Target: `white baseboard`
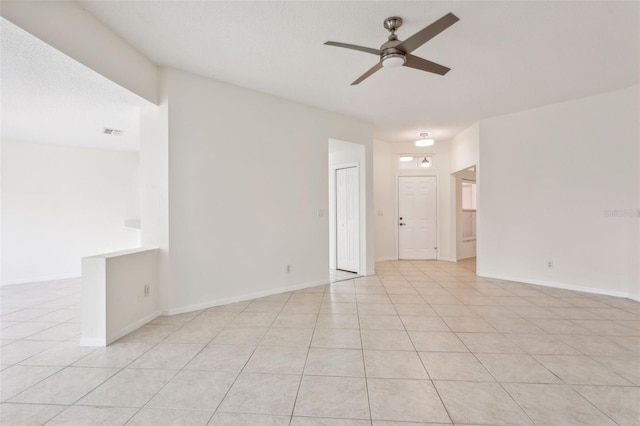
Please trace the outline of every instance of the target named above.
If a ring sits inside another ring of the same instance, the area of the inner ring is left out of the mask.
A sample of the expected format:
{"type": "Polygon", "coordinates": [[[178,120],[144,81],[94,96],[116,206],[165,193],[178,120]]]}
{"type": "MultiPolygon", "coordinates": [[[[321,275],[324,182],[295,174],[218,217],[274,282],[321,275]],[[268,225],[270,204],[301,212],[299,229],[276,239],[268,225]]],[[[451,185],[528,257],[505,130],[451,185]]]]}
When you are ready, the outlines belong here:
{"type": "Polygon", "coordinates": [[[639,297],[634,296],[627,292],[614,291],[582,286],[549,281],[507,276],[498,274],[488,274],[477,271],[478,276],[486,278],[503,280],[527,284],[537,285],[547,287],[595,294],[624,298],[628,298],[633,300],[640,301],[639,297]]]}
{"type": "Polygon", "coordinates": [[[134,322],[123,327],[117,332],[105,338],[99,337],[80,337],[80,346],[97,347],[104,347],[134,331],[148,323],[159,316],[160,312],[156,311],[134,322]]]}
{"type": "Polygon", "coordinates": [[[156,318],[160,315],[160,311],[156,311],[134,322],[123,327],[115,333],[111,335],[107,336],[106,341],[107,345],[110,344],[143,326],[156,318]]]}
{"type": "Polygon", "coordinates": [[[227,304],[249,300],[258,298],[307,288],[322,285],[329,284],[328,279],[316,281],[268,290],[237,296],[221,299],[212,300],[207,302],[174,308],[166,309],[162,311],[161,315],[174,315],[199,310],[227,304]]]}
{"type": "MultiPolygon", "coordinates": [[[[385,258],[379,258],[375,259],[375,262],[390,261],[395,261],[400,260],[396,257],[389,257],[385,258]]],[[[445,261],[456,262],[456,260],[452,258],[439,257],[435,259],[428,259],[426,260],[430,260],[445,261]]],[[[406,260],[410,260],[412,259],[408,259],[406,260]]],[[[415,260],[419,260],[421,259],[417,259],[415,260]]]]}
{"type": "Polygon", "coordinates": [[[28,279],[12,280],[3,280],[0,284],[0,286],[20,284],[36,283],[41,282],[60,280],[67,279],[75,278],[79,278],[82,276],[78,273],[72,273],[70,274],[66,274],[36,277],[28,279]]]}
{"type": "Polygon", "coordinates": [[[477,257],[475,256],[477,255],[473,255],[469,256],[461,257],[457,258],[458,261],[461,260],[473,258],[477,257]]]}
{"type": "Polygon", "coordinates": [[[80,338],[79,345],[79,346],[84,347],[104,347],[108,344],[106,344],[106,339],[104,338],[80,338]]]}

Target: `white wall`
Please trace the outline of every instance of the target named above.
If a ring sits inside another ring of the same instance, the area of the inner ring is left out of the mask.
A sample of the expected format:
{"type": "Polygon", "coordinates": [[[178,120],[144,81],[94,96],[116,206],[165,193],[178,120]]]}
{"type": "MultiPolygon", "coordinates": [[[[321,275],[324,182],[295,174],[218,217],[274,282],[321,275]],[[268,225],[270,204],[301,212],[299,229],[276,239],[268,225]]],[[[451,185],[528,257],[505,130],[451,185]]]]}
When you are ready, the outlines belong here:
{"type": "Polygon", "coordinates": [[[417,147],[412,143],[389,143],[382,141],[375,141],[375,151],[374,155],[376,168],[375,175],[376,195],[374,208],[376,216],[376,260],[397,259],[397,180],[398,176],[438,176],[438,260],[455,261],[455,216],[452,209],[454,189],[450,172],[450,141],[437,141],[434,146],[421,148],[417,147]],[[434,165],[432,169],[398,170],[398,158],[400,154],[433,154],[434,165]]]}
{"type": "MultiPolygon", "coordinates": [[[[328,210],[328,172],[327,143],[331,138],[365,145],[366,152],[367,198],[373,204],[371,174],[372,126],[365,122],[305,106],[264,94],[178,71],[168,71],[167,78],[169,109],[169,232],[170,248],[168,285],[163,288],[163,308],[171,313],[235,299],[327,282],[329,261],[328,216],[318,217],[318,209],[328,210]],[[286,264],[291,264],[291,273],[286,272],[286,264]]],[[[373,270],[373,226],[367,226],[367,247],[371,246],[367,269],[373,270]]]]}
{"type": "Polygon", "coordinates": [[[159,313],[158,249],[133,249],[82,258],[83,291],[82,304],[82,329],[80,346],[106,346],[157,317],[159,313]]]}
{"type": "Polygon", "coordinates": [[[639,89],[635,87],[485,120],[480,123],[481,150],[480,193],[478,200],[478,271],[480,275],[623,296],[640,296],[638,235],[639,177],[639,89]],[[547,261],[553,261],[553,268],[547,268],[547,261]]]}
{"type": "MultiPolygon", "coordinates": [[[[640,260],[637,264],[637,285],[634,285],[632,281],[629,291],[630,297],[636,300],[640,300],[640,260]]],[[[638,201],[637,205],[639,210],[638,214],[640,215],[640,173],[638,173],[637,180],[638,184],[637,185],[638,201]]],[[[640,226],[638,226],[638,236],[635,247],[640,254],[640,226]]],[[[637,152],[637,160],[640,165],[640,137],[637,137],[637,144],[638,145],[637,152]]],[[[640,124],[640,108],[638,108],[636,112],[636,122],[640,124]]]]}
{"type": "Polygon", "coordinates": [[[451,172],[454,173],[474,166],[478,166],[479,161],[480,139],[480,126],[478,121],[455,136],[451,142],[451,172]]]}
{"type": "MultiPolygon", "coordinates": [[[[454,174],[452,178],[453,186],[452,198],[453,204],[452,209],[453,219],[455,222],[455,231],[456,259],[462,259],[481,255],[477,250],[477,241],[463,241],[462,234],[462,226],[461,217],[462,213],[461,204],[461,182],[463,178],[468,179],[475,180],[477,185],[477,198],[480,198],[480,189],[481,185],[479,177],[479,170],[481,166],[479,163],[480,141],[480,123],[477,122],[461,132],[452,139],[451,144],[451,170],[454,174]],[[472,176],[465,170],[475,166],[475,171],[472,176]]],[[[477,211],[477,216],[481,213],[477,211]]]]}
{"type": "Polygon", "coordinates": [[[391,144],[384,141],[374,140],[374,204],[375,226],[375,261],[393,260],[397,259],[397,245],[395,227],[397,227],[396,184],[395,178],[396,162],[396,158],[392,153],[391,144]]]}
{"type": "Polygon", "coordinates": [[[158,71],[156,65],[136,50],[97,19],[88,13],[73,1],[56,0],[58,1],[4,1],[0,10],[2,16],[72,58],[150,102],[158,103],[158,71]]]}
{"type": "Polygon", "coordinates": [[[139,178],[141,229],[141,238],[143,246],[168,247],[168,119],[168,104],[164,102],[158,107],[149,107],[141,109],[141,140],[139,178]]]}
{"type": "MultiPolygon", "coordinates": [[[[149,107],[141,109],[140,130],[140,156],[139,177],[140,199],[141,242],[144,247],[159,248],[158,257],[160,296],[160,306],[166,298],[168,282],[169,253],[168,182],[168,104],[166,92],[163,90],[159,107],[149,107]]],[[[160,76],[164,80],[164,73],[160,76]]]]}
{"type": "Polygon", "coordinates": [[[22,142],[2,141],[2,284],[38,281],[81,275],[81,257],[136,247],[139,243],[139,231],[124,226],[125,220],[137,219],[139,214],[137,183],[138,153],[111,151],[22,142]]]}

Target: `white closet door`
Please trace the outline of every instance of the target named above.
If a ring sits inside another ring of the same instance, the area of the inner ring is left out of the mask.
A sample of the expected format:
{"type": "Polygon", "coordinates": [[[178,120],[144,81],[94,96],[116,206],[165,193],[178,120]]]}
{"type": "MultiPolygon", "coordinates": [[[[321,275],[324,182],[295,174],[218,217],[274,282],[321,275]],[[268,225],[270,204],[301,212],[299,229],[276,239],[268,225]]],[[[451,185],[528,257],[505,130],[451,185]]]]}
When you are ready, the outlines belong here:
{"type": "Polygon", "coordinates": [[[357,167],[350,167],[336,170],[336,268],[342,270],[359,273],[359,175],[357,167]]]}

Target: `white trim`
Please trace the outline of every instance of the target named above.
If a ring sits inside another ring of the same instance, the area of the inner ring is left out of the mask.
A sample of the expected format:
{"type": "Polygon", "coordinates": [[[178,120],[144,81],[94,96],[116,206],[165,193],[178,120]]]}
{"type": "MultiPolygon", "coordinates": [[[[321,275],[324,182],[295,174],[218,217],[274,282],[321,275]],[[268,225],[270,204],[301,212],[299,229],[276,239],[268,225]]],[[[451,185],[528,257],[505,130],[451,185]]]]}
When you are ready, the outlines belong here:
{"type": "Polygon", "coordinates": [[[590,287],[581,286],[541,280],[530,279],[526,279],[504,276],[497,274],[483,274],[477,272],[478,277],[503,280],[527,284],[537,285],[552,288],[582,292],[593,294],[603,295],[624,298],[628,298],[633,300],[640,301],[640,297],[635,297],[631,294],[627,292],[614,291],[606,290],[590,287]]]}
{"type": "Polygon", "coordinates": [[[110,344],[143,326],[156,318],[160,315],[160,311],[156,311],[138,320],[123,327],[117,332],[110,335],[106,337],[107,344],[110,344]]]}
{"type": "Polygon", "coordinates": [[[79,346],[84,347],[105,347],[106,345],[106,339],[104,338],[80,338],[79,345],[79,346]]]}
{"type": "Polygon", "coordinates": [[[86,258],[90,258],[107,259],[126,256],[130,255],[135,254],[143,253],[151,251],[157,251],[161,250],[157,247],[137,247],[135,248],[122,250],[94,255],[92,256],[86,256],[86,258]]]}
{"type": "Polygon", "coordinates": [[[284,287],[237,296],[222,299],[218,299],[202,303],[175,308],[166,309],[161,312],[161,315],[174,315],[199,310],[232,303],[250,300],[258,298],[307,288],[329,284],[329,280],[327,279],[320,280],[296,285],[288,287],[284,287]]]}
{"type": "MultiPolygon", "coordinates": [[[[453,262],[456,263],[457,261],[457,260],[453,258],[449,258],[441,257],[443,258],[439,258],[436,260],[441,261],[453,262]]],[[[473,255],[472,257],[474,257],[473,255]]]]}
{"type": "Polygon", "coordinates": [[[42,277],[28,279],[12,280],[6,280],[1,282],[0,286],[32,283],[58,280],[76,278],[81,278],[81,274],[77,273],[72,273],[70,274],[66,274],[54,275],[42,277]]]}
{"type": "Polygon", "coordinates": [[[397,257],[386,257],[382,258],[376,258],[375,261],[376,262],[390,261],[394,260],[398,260],[397,257]]]}

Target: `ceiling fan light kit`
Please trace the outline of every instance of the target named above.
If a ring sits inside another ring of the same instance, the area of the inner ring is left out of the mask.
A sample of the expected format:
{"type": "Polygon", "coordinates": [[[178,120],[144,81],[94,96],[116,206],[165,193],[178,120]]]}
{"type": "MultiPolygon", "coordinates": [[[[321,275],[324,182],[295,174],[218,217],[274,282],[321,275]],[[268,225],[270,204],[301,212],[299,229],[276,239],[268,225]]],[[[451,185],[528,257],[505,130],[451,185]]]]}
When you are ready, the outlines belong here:
{"type": "Polygon", "coordinates": [[[430,133],[420,133],[420,139],[419,139],[415,141],[415,145],[418,147],[426,147],[434,145],[435,142],[434,139],[428,138],[429,134],[430,133]]]}
{"type": "Polygon", "coordinates": [[[396,30],[402,25],[403,21],[401,17],[390,17],[384,20],[383,25],[390,33],[388,40],[378,49],[330,41],[325,42],[325,45],[335,46],[377,55],[381,58],[378,63],[353,82],[353,86],[358,84],[382,68],[395,68],[404,66],[440,75],[444,75],[451,69],[441,65],[410,54],[415,50],[459,20],[455,15],[449,13],[416,33],[404,41],[398,40],[396,30]]]}
{"type": "Polygon", "coordinates": [[[383,67],[390,68],[398,68],[401,66],[403,66],[406,61],[406,57],[403,55],[393,54],[391,54],[386,56],[382,59],[382,63],[383,67]]]}

